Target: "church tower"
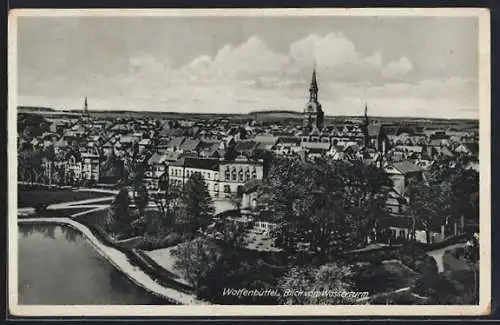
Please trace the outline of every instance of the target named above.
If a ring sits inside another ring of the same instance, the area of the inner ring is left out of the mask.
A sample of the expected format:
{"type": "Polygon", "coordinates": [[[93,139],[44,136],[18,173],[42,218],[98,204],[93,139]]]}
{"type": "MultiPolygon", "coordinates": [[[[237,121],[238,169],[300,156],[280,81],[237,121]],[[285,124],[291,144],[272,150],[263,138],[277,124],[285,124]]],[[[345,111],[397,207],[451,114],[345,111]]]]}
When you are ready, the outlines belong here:
{"type": "Polygon", "coordinates": [[[364,119],[362,124],[362,128],[364,137],[364,145],[366,149],[370,144],[369,132],[368,130],[370,122],[368,116],[368,112],[367,103],[365,103],[364,112],[364,119]]]}
{"type": "Polygon", "coordinates": [[[309,92],[309,99],[305,111],[305,126],[308,132],[312,131],[312,129],[316,128],[320,131],[323,127],[324,121],[324,113],[321,105],[318,99],[319,88],[318,87],[316,73],[316,68],[314,65],[309,92]]]}
{"type": "Polygon", "coordinates": [[[84,102],[83,114],[82,115],[84,118],[88,118],[90,115],[88,111],[88,104],[87,97],[85,97],[84,102]]]}

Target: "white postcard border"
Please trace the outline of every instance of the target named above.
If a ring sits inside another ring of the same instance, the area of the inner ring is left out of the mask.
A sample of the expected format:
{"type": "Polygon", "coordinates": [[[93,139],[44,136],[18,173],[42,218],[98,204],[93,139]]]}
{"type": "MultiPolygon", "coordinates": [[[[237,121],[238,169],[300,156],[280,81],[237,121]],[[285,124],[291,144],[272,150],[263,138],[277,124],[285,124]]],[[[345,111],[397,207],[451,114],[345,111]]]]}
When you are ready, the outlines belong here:
{"type": "Polygon", "coordinates": [[[490,21],[489,10],[482,8],[390,8],[323,9],[316,9],[17,9],[9,11],[8,38],[8,104],[8,180],[9,184],[8,199],[8,223],[9,229],[8,244],[9,250],[8,279],[9,309],[11,314],[17,316],[204,316],[415,316],[487,315],[491,308],[491,243],[490,138],[490,21]],[[200,306],[195,305],[185,306],[63,306],[19,305],[17,299],[18,294],[17,241],[17,148],[16,144],[17,128],[17,106],[16,102],[17,90],[17,25],[19,17],[43,16],[47,17],[74,16],[133,16],[283,16],[432,16],[461,17],[470,16],[479,18],[479,64],[480,150],[480,266],[480,300],[478,306],[375,306],[371,305],[327,306],[229,306],[216,305],[200,306]]]}

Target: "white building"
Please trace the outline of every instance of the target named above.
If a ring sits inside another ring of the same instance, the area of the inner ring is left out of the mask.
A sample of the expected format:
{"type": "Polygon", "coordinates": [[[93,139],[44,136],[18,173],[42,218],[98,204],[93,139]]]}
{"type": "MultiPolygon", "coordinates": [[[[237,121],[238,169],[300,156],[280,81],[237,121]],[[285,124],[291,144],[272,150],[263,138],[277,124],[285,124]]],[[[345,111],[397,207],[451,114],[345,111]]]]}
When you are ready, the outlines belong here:
{"type": "Polygon", "coordinates": [[[181,188],[194,173],[198,173],[202,175],[205,182],[209,193],[213,197],[219,197],[219,167],[220,161],[217,159],[204,159],[192,157],[184,157],[173,163],[168,166],[168,177],[170,186],[181,188]]]}

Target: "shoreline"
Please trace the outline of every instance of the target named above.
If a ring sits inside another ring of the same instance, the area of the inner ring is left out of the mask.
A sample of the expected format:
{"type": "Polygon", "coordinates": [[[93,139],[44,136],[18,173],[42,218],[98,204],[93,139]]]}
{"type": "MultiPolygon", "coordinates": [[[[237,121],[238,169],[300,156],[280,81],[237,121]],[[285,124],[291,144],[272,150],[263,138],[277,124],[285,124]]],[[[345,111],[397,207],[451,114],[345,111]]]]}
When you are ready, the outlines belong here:
{"type": "Polygon", "coordinates": [[[90,229],[83,224],[72,219],[64,217],[44,218],[19,218],[17,222],[26,224],[49,223],[68,226],[80,232],[87,239],[100,255],[104,257],[107,261],[126,276],[132,282],[146,291],[171,303],[182,305],[205,305],[209,303],[198,300],[195,296],[161,285],[154,280],[143,270],[139,267],[132,264],[127,256],[119,250],[113,247],[108,246],[103,243],[94,235],[90,229]]]}

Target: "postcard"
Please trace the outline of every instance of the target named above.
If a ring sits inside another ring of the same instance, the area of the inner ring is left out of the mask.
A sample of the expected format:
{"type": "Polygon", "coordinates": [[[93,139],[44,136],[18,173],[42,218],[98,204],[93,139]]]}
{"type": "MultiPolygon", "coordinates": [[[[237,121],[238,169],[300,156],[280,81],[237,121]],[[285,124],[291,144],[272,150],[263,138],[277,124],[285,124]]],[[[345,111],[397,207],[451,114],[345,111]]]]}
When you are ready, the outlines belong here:
{"type": "Polygon", "coordinates": [[[490,11],[481,8],[291,9],[20,9],[9,12],[8,61],[9,85],[8,130],[9,185],[9,313],[16,316],[328,316],[487,315],[490,311],[491,290],[490,181],[490,11]]]}

